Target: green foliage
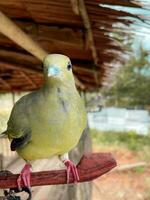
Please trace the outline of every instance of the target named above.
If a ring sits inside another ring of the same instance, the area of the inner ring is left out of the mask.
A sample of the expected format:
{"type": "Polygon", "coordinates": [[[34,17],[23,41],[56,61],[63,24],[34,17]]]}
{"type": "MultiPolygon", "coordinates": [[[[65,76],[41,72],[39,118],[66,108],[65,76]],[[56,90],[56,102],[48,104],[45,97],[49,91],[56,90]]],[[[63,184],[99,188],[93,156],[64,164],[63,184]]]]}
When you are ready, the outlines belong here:
{"type": "Polygon", "coordinates": [[[91,128],[90,133],[94,144],[100,145],[113,146],[113,145],[122,146],[122,145],[133,151],[141,151],[145,149],[150,150],[150,135],[144,136],[136,134],[137,133],[132,131],[126,132],[115,132],[111,131],[107,132],[102,132],[91,128]]]}
{"type": "Polygon", "coordinates": [[[136,172],[139,173],[144,173],[145,171],[145,167],[142,166],[140,167],[135,168],[136,172]]]}
{"type": "Polygon", "coordinates": [[[106,100],[106,105],[112,106],[113,105],[120,107],[140,107],[148,106],[150,103],[150,94],[149,90],[150,86],[150,63],[148,57],[148,52],[147,52],[141,48],[140,55],[139,57],[132,57],[128,63],[124,66],[119,69],[117,75],[116,73],[116,78],[112,84],[113,85],[109,88],[105,88],[101,91],[103,95],[106,100]]]}

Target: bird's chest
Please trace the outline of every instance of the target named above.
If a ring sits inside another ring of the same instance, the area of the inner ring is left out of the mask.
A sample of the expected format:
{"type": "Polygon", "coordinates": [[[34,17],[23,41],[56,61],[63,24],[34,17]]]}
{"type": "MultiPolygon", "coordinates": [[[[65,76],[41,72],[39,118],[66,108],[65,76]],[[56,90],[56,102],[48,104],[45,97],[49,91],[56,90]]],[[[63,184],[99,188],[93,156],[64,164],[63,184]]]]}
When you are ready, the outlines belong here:
{"type": "Polygon", "coordinates": [[[43,131],[48,133],[51,134],[60,133],[66,131],[66,132],[70,131],[71,127],[75,126],[73,125],[77,123],[78,123],[78,117],[77,117],[79,110],[76,102],[72,97],[68,95],[64,95],[63,93],[59,92],[55,96],[51,96],[47,99],[45,100],[44,104],[40,105],[37,106],[37,108],[38,112],[35,112],[33,116],[35,120],[31,120],[34,122],[34,127],[40,131],[41,132],[43,131]]]}
{"type": "Polygon", "coordinates": [[[58,153],[60,154],[68,151],[76,145],[79,140],[80,137],[84,128],[85,128],[85,121],[84,112],[82,111],[82,107],[78,101],[78,98],[70,95],[70,96],[59,93],[59,95],[55,96],[51,96],[47,99],[45,101],[41,101],[45,103],[36,105],[36,107],[35,112],[31,116],[35,119],[30,120],[32,121],[32,142],[37,148],[37,144],[39,149],[43,149],[43,148],[54,153],[58,153]]]}
{"type": "Polygon", "coordinates": [[[50,119],[52,118],[56,118],[55,119],[60,121],[61,120],[69,120],[73,113],[74,107],[76,107],[76,102],[71,99],[71,96],[67,95],[64,94],[59,92],[59,94],[58,92],[54,99],[50,99],[50,100],[47,105],[46,107],[50,109],[47,109],[47,113],[48,113],[50,119]],[[53,117],[52,116],[53,114],[53,117]]]}

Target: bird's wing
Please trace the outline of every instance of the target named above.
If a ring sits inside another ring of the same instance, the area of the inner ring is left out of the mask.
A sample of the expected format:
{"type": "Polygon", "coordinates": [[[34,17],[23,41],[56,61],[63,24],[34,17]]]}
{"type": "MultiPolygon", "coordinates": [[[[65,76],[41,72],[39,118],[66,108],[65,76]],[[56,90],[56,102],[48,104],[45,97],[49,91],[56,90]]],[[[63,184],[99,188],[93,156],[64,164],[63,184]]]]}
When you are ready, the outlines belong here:
{"type": "Polygon", "coordinates": [[[27,133],[23,132],[25,133],[20,137],[18,138],[14,138],[12,139],[10,147],[12,151],[14,151],[18,149],[19,148],[24,147],[29,141],[30,143],[31,137],[31,131],[25,132],[27,133]]]}
{"type": "Polygon", "coordinates": [[[7,124],[8,124],[7,130],[4,132],[8,137],[11,141],[11,149],[12,151],[16,150],[16,149],[24,146],[30,141],[31,137],[31,129],[30,124],[28,120],[28,110],[30,106],[28,104],[26,97],[22,98],[21,98],[14,106],[10,116],[9,120],[7,124]]]}

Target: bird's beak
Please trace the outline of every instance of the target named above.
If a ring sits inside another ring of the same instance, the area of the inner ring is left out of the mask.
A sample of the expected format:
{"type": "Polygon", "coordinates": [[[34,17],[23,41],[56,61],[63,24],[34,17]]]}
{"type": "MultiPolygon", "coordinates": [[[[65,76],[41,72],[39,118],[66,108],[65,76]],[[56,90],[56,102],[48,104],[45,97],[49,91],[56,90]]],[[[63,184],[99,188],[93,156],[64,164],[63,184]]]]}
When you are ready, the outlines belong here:
{"type": "Polygon", "coordinates": [[[60,69],[54,66],[50,66],[48,69],[48,77],[55,76],[56,76],[60,73],[60,69]]]}

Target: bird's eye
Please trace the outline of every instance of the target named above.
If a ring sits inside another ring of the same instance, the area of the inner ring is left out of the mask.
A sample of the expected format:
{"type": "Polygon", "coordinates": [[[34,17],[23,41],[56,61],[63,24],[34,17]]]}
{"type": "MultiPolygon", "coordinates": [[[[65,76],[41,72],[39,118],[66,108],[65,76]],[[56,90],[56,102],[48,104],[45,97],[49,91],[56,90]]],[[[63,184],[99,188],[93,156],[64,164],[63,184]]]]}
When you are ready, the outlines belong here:
{"type": "Polygon", "coordinates": [[[72,67],[72,65],[70,61],[67,66],[67,68],[69,71],[72,67]]]}

